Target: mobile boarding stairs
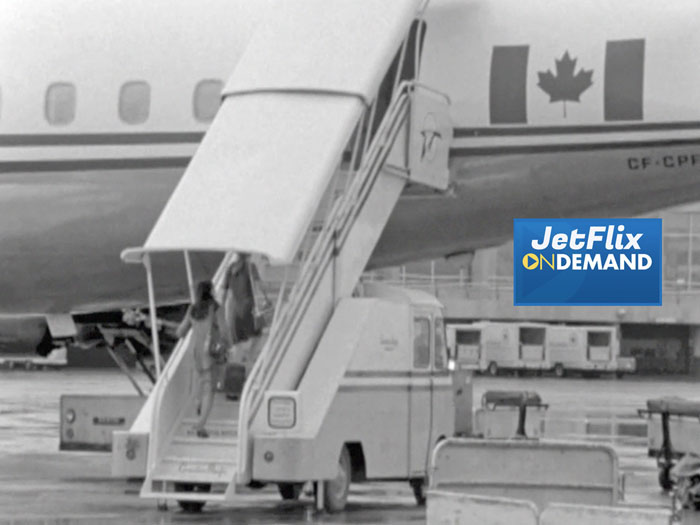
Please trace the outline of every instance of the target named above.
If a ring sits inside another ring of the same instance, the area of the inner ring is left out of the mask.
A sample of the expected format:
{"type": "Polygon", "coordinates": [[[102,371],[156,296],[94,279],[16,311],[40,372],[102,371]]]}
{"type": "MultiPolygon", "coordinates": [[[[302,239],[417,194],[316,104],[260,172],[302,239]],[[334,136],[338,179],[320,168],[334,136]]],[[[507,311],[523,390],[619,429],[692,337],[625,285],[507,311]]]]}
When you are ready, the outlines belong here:
{"type": "MultiPolygon", "coordinates": [[[[421,2],[417,0],[373,1],[338,0],[331,11],[322,0],[283,3],[257,30],[224,90],[222,107],[143,247],[124,251],[122,259],[146,266],[151,314],[155,316],[152,258],[162,251],[184,251],[189,285],[194,284],[188,255],[193,251],[218,251],[226,254],[213,280],[220,293],[225,269],[237,251],[266,255],[274,264],[291,265],[303,251],[299,273],[288,295],[280,294],[274,321],[265,344],[246,381],[239,403],[217,398],[207,425],[209,439],[198,439],[191,428],[196,416],[190,334],[179,341],[136,423],[149,425],[146,478],[141,491],[143,497],[184,500],[193,505],[232,499],[237,488],[256,482],[295,482],[328,480],[337,474],[338,457],[311,457],[314,446],[293,451],[293,458],[273,468],[254,444],[261,437],[284,440],[287,435],[313,444],[348,360],[329,359],[322,376],[306,373],[317,356],[316,349],[340,299],[351,297],[396,203],[407,183],[421,184],[444,192],[448,185],[447,159],[452,136],[447,97],[416,82],[422,41],[421,2]],[[315,218],[324,220],[320,233],[309,232],[315,218]],[[303,405],[313,398],[313,410],[303,405]]],[[[158,333],[153,331],[154,352],[158,353],[158,333]]]]}

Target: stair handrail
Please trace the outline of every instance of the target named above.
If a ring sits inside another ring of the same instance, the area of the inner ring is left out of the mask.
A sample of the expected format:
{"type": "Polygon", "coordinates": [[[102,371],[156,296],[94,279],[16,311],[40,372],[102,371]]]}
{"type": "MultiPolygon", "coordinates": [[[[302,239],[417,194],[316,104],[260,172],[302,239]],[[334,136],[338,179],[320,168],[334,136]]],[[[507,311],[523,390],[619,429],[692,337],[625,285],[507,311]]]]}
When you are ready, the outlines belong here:
{"type": "MultiPolygon", "coordinates": [[[[160,408],[163,401],[163,396],[175,372],[181,365],[183,359],[190,345],[190,340],[192,329],[190,328],[184,336],[178,340],[166,364],[157,380],[151,393],[154,397],[153,404],[153,415],[151,419],[151,424],[149,441],[148,462],[148,470],[147,475],[155,467],[160,456],[158,449],[159,437],[162,431],[160,417],[160,408]]],[[[227,252],[224,256],[212,279],[215,290],[220,290],[223,286],[226,271],[235,252],[227,252]]]]}
{"type": "MultiPolygon", "coordinates": [[[[318,274],[317,270],[326,260],[332,252],[331,248],[338,249],[343,243],[344,238],[348,230],[350,213],[356,211],[356,204],[367,191],[371,184],[379,173],[383,164],[376,166],[376,157],[381,151],[381,146],[393,145],[392,136],[383,141],[375,140],[385,136],[386,128],[397,130],[389,126],[397,121],[402,114],[398,113],[401,109],[405,109],[405,93],[401,91],[390,108],[393,112],[388,111],[383,123],[387,123],[384,128],[380,127],[373,142],[374,147],[370,146],[367,156],[368,161],[363,163],[347,192],[338,200],[338,204],[315,243],[302,268],[301,276],[293,288],[291,296],[286,305],[275,334],[293,335],[293,332],[283,333],[283,322],[289,319],[289,314],[298,314],[293,317],[298,317],[302,310],[294,308],[304,295],[314,283],[309,281],[318,274]],[[360,175],[364,171],[364,176],[360,175]]],[[[286,345],[282,345],[278,348],[277,353],[286,345]]]]}
{"type": "Polygon", "coordinates": [[[393,136],[386,136],[388,131],[398,131],[392,124],[396,124],[399,118],[403,116],[400,111],[405,108],[404,103],[408,101],[405,96],[412,83],[406,82],[397,92],[395,102],[391,105],[383,122],[375,136],[373,144],[368,150],[367,159],[360,168],[351,185],[341,198],[337,200],[332,213],[303,265],[301,275],[294,287],[290,298],[283,313],[275,335],[282,333],[282,323],[289,318],[289,314],[299,314],[301,310],[292,307],[294,303],[300,301],[313,283],[307,282],[318,274],[317,269],[328,258],[330,248],[338,249],[343,243],[344,238],[348,230],[350,213],[358,210],[356,205],[365,194],[380,171],[383,164],[376,166],[377,155],[382,152],[380,147],[393,146],[393,136]],[[338,233],[343,234],[339,243],[338,233]],[[377,140],[385,137],[387,140],[377,140]]]}
{"type": "MultiPolygon", "coordinates": [[[[246,447],[247,430],[256,414],[262,401],[261,395],[269,385],[280,363],[279,355],[288,347],[307,305],[309,292],[317,285],[325,264],[331,260],[334,252],[342,246],[352,224],[352,218],[356,215],[384,166],[401,126],[408,114],[411,93],[414,85],[414,81],[403,81],[399,85],[381,123],[374,136],[351,183],[343,194],[336,200],[324,225],[302,267],[299,278],[295,283],[269,338],[254,365],[243,391],[239,421],[239,435],[241,455],[246,447]]],[[[371,132],[371,121],[367,128],[367,133],[371,132]]]]}

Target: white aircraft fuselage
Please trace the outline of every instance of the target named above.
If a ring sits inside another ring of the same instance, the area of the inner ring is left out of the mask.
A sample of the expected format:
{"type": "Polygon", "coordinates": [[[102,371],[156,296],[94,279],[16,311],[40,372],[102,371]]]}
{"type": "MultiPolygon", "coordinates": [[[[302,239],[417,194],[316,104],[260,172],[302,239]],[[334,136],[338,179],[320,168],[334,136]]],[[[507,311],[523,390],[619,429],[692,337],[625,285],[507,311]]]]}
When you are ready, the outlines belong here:
{"type": "MultiPolygon", "coordinates": [[[[499,243],[511,237],[513,217],[627,216],[700,199],[700,68],[693,54],[700,46],[696,23],[700,7],[694,0],[660,3],[653,0],[528,0],[431,0],[424,17],[427,24],[420,81],[450,95],[455,138],[450,149],[451,190],[443,195],[409,188],[400,201],[370,262],[375,267],[456,254],[499,243]]],[[[276,2],[257,0],[162,1],[110,0],[95,3],[58,0],[10,1],[0,5],[0,315],[14,316],[104,311],[145,304],[144,273],[119,261],[121,249],[142,244],[207,129],[209,121],[195,117],[195,89],[202,80],[227,80],[257,23],[276,2]],[[149,98],[146,113],[124,121],[120,101],[125,83],[146,84],[149,98]]],[[[187,297],[181,258],[163,258],[157,276],[158,297],[167,302],[187,297]]],[[[197,275],[209,275],[216,267],[216,257],[195,257],[197,275]]]]}

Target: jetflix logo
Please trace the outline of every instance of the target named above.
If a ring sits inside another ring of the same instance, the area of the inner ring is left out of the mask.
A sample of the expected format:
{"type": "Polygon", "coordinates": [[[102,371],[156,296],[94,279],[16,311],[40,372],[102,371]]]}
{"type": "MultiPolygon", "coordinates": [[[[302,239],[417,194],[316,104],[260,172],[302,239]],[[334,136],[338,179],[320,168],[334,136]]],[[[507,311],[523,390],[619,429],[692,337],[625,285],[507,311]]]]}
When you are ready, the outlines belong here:
{"type": "Polygon", "coordinates": [[[569,219],[515,219],[514,224],[514,305],[661,305],[662,229],[661,219],[569,219]]]}

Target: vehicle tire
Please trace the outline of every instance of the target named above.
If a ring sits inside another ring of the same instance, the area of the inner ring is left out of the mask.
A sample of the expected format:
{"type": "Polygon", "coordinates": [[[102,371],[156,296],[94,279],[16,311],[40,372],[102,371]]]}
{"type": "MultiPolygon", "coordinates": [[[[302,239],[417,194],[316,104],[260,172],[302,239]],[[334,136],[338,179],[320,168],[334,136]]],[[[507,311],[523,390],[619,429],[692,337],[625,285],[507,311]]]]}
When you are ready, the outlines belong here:
{"type": "Polygon", "coordinates": [[[283,500],[289,500],[294,501],[298,500],[301,494],[303,487],[303,483],[278,483],[278,489],[279,493],[283,500]]]}
{"type": "Polygon", "coordinates": [[[622,379],[624,376],[624,372],[619,371],[615,372],[616,379],[622,379]]]}
{"type": "Polygon", "coordinates": [[[420,478],[408,480],[412,489],[417,506],[425,506],[426,502],[425,487],[425,479],[420,478]]]}
{"type": "Polygon", "coordinates": [[[658,481],[661,488],[665,491],[670,491],[674,485],[670,475],[670,470],[671,472],[672,465],[662,466],[659,470],[658,477],[658,481]]]}
{"type": "MultiPolygon", "coordinates": [[[[210,492],[212,486],[206,484],[175,483],[175,492],[190,492],[199,493],[210,492]]],[[[196,513],[201,512],[202,508],[205,506],[206,502],[202,501],[182,500],[177,500],[178,504],[185,513],[196,513]]]]}
{"type": "Polygon", "coordinates": [[[352,477],[352,468],[350,455],[346,446],[343,446],[340,455],[338,465],[338,471],[336,477],[331,480],[324,481],[324,509],[330,513],[336,513],[344,510],[348,498],[350,482],[352,477]]]}
{"type": "Polygon", "coordinates": [[[199,513],[203,508],[206,502],[196,501],[188,501],[178,500],[178,504],[184,512],[189,513],[199,513]]]}
{"type": "Polygon", "coordinates": [[[494,362],[490,362],[487,369],[489,375],[496,377],[498,373],[498,365],[494,362]]]}
{"type": "Polygon", "coordinates": [[[556,377],[561,378],[565,377],[566,373],[565,369],[561,363],[557,363],[554,368],[554,373],[556,377]]]}

